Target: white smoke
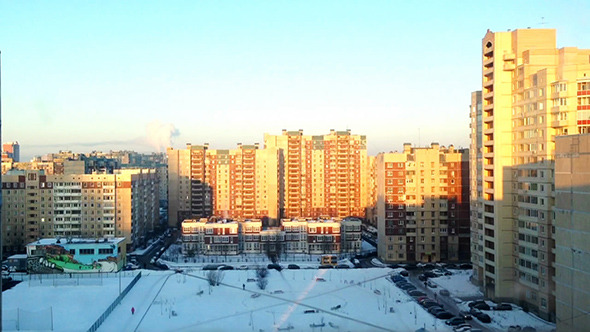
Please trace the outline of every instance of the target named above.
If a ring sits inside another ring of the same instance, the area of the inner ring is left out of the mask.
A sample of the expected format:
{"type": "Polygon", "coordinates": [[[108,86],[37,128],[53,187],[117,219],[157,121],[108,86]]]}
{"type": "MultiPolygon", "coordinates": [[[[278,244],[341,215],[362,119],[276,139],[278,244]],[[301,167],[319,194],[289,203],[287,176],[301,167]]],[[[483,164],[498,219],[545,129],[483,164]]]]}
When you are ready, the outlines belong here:
{"type": "Polygon", "coordinates": [[[163,123],[157,120],[147,123],[146,128],[147,142],[157,150],[155,151],[161,152],[165,151],[166,148],[172,146],[172,138],[180,135],[179,131],[173,124],[169,123],[163,123]]]}

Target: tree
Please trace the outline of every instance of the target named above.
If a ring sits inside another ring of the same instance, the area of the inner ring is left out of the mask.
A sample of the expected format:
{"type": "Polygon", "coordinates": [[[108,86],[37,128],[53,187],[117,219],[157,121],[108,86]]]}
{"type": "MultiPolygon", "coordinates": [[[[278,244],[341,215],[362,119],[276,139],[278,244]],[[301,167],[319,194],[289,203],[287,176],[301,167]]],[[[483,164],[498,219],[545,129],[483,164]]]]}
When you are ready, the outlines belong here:
{"type": "Polygon", "coordinates": [[[266,278],[258,278],[256,282],[257,286],[262,290],[263,290],[267,287],[268,283],[268,279],[266,278]]]}
{"type": "Polygon", "coordinates": [[[256,270],[256,275],[258,279],[263,279],[267,277],[269,273],[268,269],[264,267],[258,267],[256,270]]]}
{"type": "Polygon", "coordinates": [[[209,284],[211,286],[217,286],[220,284],[224,277],[223,271],[211,270],[209,271],[208,271],[206,276],[209,284]]]}

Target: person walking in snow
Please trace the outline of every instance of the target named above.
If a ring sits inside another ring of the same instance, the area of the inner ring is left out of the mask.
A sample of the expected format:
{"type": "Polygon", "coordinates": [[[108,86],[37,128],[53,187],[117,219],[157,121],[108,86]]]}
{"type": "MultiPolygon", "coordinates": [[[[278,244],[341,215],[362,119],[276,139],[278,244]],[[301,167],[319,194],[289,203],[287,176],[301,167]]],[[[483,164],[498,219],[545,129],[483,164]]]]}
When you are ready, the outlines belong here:
{"type": "Polygon", "coordinates": [[[135,309],[133,306],[131,309],[132,315],[134,315],[135,309]]]}
{"type": "Polygon", "coordinates": [[[241,285],[243,286],[243,290],[245,290],[245,284],[241,285]]]}

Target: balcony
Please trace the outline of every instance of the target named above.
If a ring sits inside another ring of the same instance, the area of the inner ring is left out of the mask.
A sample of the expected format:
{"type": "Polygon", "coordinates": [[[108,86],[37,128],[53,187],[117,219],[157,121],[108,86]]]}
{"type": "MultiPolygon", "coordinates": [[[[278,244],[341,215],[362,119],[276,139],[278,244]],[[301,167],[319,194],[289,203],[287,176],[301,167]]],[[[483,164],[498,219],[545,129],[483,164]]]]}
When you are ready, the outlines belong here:
{"type": "Polygon", "coordinates": [[[515,70],[516,66],[514,63],[504,63],[503,70],[506,71],[511,71],[515,70]]]}

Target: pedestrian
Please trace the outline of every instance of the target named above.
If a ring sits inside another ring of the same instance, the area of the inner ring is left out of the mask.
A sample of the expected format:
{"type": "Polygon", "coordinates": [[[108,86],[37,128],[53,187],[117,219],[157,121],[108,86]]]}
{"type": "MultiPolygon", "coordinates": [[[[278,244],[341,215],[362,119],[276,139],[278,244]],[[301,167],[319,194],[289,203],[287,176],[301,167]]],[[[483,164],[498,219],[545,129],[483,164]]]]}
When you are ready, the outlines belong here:
{"type": "Polygon", "coordinates": [[[243,286],[243,290],[245,290],[245,284],[241,285],[243,286]]]}
{"type": "Polygon", "coordinates": [[[135,308],[133,306],[131,309],[132,314],[133,316],[135,312],[135,308]]]}

